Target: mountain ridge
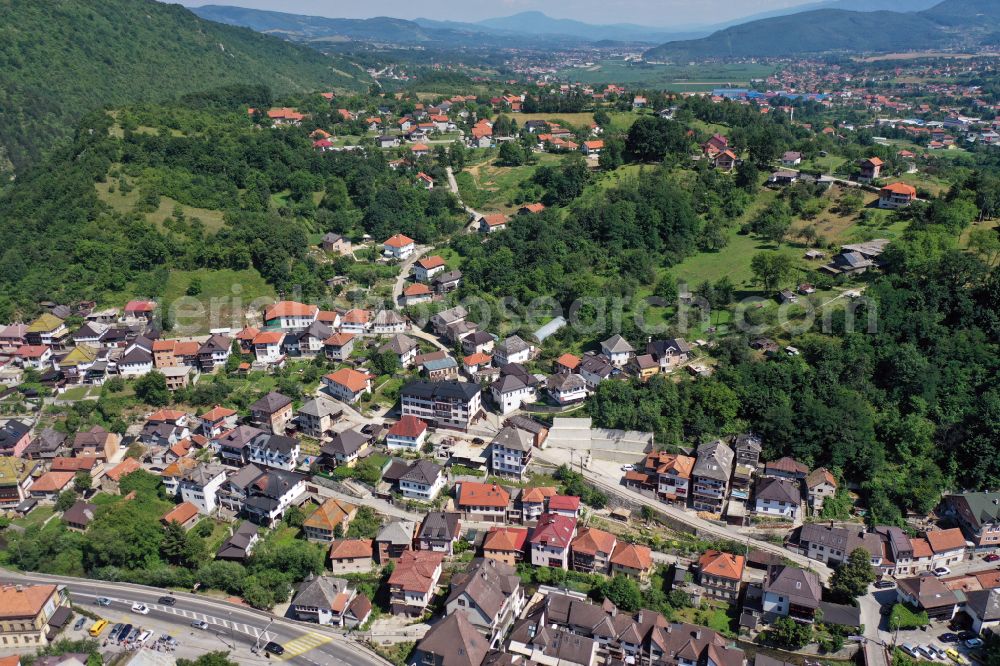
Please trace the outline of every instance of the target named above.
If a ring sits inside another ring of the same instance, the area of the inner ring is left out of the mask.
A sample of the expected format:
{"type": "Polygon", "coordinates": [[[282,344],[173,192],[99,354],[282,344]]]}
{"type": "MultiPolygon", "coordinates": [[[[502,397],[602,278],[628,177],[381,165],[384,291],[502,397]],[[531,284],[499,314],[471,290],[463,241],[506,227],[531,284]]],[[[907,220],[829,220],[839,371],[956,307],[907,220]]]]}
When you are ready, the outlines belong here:
{"type": "Polygon", "coordinates": [[[988,37],[988,27],[980,24],[981,20],[1000,20],[1000,4],[989,0],[946,0],[920,12],[895,12],[889,11],[861,12],[842,9],[821,9],[753,21],[717,31],[704,38],[670,42],[646,51],[644,58],[653,61],[677,61],[725,58],[774,57],[839,52],[866,53],[966,47],[976,46],[988,37]]]}

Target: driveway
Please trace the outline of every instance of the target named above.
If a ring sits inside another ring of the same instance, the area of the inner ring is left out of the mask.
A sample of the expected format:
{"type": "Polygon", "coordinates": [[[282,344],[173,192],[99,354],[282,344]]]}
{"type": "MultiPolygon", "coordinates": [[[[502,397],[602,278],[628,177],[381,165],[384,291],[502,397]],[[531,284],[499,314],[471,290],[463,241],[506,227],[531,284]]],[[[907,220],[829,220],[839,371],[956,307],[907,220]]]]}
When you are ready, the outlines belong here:
{"type": "Polygon", "coordinates": [[[414,251],[400,266],[400,271],[395,281],[392,292],[393,303],[398,305],[412,268],[415,262],[430,249],[428,246],[416,246],[414,251]]]}

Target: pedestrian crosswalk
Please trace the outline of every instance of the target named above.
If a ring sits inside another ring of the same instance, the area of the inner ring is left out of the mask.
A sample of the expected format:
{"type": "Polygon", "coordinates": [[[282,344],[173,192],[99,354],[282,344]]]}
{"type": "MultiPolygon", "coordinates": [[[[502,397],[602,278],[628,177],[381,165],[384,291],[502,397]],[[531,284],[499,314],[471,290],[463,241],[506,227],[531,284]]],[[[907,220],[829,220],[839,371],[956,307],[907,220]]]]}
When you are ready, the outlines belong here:
{"type": "Polygon", "coordinates": [[[281,658],[283,660],[291,659],[332,641],[331,637],[322,635],[314,632],[310,632],[288,642],[283,645],[285,651],[281,658]]]}

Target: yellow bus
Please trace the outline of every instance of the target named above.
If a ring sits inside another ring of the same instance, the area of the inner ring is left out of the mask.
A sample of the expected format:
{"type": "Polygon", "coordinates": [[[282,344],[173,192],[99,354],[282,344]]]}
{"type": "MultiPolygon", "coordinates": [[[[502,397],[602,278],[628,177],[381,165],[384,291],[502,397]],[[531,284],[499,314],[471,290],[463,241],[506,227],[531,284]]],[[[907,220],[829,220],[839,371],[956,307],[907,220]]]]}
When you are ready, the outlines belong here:
{"type": "Polygon", "coordinates": [[[98,619],[89,630],[89,634],[93,637],[97,638],[100,634],[106,627],[110,623],[105,619],[98,619]]]}

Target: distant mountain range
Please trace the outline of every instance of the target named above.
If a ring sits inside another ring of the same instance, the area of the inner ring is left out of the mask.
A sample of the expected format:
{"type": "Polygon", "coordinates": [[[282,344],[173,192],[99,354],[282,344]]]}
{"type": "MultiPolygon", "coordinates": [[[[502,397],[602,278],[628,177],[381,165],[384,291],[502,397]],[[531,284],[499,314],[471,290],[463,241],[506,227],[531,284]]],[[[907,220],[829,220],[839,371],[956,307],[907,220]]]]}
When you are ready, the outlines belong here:
{"type": "MultiPolygon", "coordinates": [[[[929,8],[918,11],[855,11],[825,8],[783,16],[752,21],[717,31],[703,38],[670,42],[645,52],[646,60],[682,62],[705,59],[759,57],[778,57],[838,52],[853,53],[870,53],[951,48],[972,48],[997,41],[1000,17],[1000,3],[996,0],[946,0],[929,8]]],[[[842,0],[841,4],[851,5],[856,0],[842,0]]]]}

